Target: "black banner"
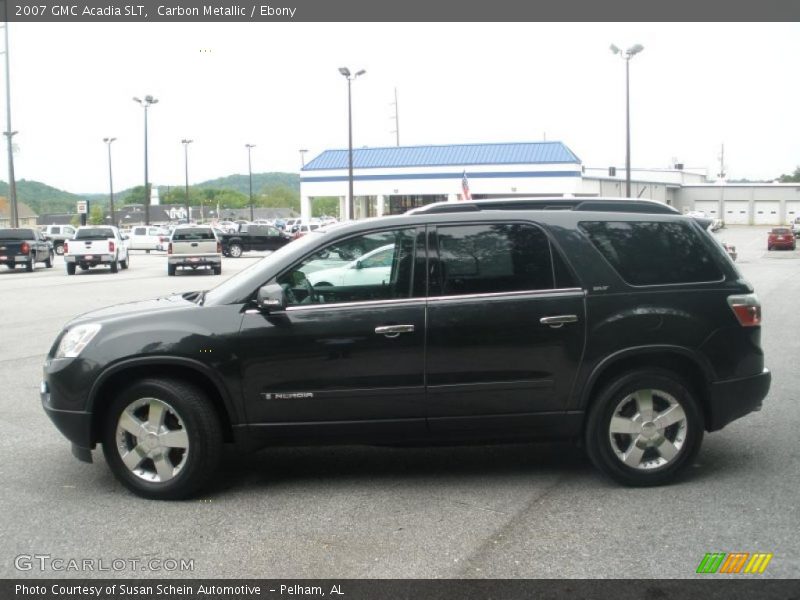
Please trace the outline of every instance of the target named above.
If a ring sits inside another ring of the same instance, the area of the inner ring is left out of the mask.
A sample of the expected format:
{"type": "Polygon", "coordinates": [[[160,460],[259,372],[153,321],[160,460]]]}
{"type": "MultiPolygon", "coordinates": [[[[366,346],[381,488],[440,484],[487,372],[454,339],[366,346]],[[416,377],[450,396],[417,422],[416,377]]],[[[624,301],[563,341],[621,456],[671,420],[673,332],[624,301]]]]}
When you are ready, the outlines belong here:
{"type": "Polygon", "coordinates": [[[575,600],[680,600],[688,599],[719,600],[757,599],[762,600],[796,600],[800,592],[800,580],[731,579],[712,577],[698,580],[351,580],[157,580],[4,580],[0,586],[0,597],[4,600],[122,600],[134,598],[141,600],[251,600],[311,599],[318,598],[346,600],[552,600],[564,598],[575,600]]]}
{"type": "Polygon", "coordinates": [[[744,2],[740,0],[671,0],[667,2],[644,2],[640,0],[573,0],[569,2],[504,0],[485,2],[406,0],[394,2],[379,2],[368,0],[207,0],[198,3],[178,0],[166,3],[162,0],[131,0],[126,3],[115,0],[92,0],[76,3],[54,0],[13,2],[7,1],[8,21],[47,22],[335,22],[421,21],[425,22],[588,21],[659,21],[710,22],[759,21],[800,21],[800,2],[788,0],[762,0],[758,2],[744,2]]]}

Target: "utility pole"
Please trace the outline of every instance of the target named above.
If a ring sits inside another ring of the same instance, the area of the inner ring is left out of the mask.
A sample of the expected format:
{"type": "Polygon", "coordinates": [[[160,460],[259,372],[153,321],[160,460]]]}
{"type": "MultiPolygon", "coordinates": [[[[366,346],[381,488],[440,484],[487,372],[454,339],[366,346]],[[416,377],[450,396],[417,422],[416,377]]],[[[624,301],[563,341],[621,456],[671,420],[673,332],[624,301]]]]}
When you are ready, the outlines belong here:
{"type": "Polygon", "coordinates": [[[390,103],[394,105],[394,112],[395,130],[392,132],[396,134],[396,146],[400,147],[399,122],[399,108],[397,92],[397,88],[395,86],[394,91],[394,103],[390,103]]]}
{"type": "Polygon", "coordinates": [[[719,157],[719,168],[718,177],[720,180],[724,180],[726,175],[725,169],[724,158],[724,142],[721,146],[721,151],[719,157]]]}
{"type": "Polygon", "coordinates": [[[5,66],[7,115],[7,126],[4,134],[7,140],[8,166],[8,175],[10,222],[11,227],[19,227],[19,217],[13,159],[13,147],[12,138],[17,132],[12,130],[11,119],[10,69],[9,52],[9,36],[8,32],[9,28],[8,17],[8,0],[4,0],[5,36],[5,66]]]}

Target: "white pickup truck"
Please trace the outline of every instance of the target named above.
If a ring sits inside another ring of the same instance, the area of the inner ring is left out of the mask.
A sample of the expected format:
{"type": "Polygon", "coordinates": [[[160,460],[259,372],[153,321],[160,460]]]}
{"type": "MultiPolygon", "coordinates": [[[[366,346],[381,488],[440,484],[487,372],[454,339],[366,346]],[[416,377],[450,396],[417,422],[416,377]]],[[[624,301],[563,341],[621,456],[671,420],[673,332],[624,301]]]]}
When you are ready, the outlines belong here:
{"type": "Polygon", "coordinates": [[[129,266],[129,255],[127,245],[117,228],[113,226],[95,225],[78,227],[73,239],[64,242],[64,258],[68,275],[74,275],[78,266],[82,271],[100,265],[109,266],[112,273],[116,273],[119,267],[126,270],[129,266]]]}
{"type": "Polygon", "coordinates": [[[200,225],[185,225],[176,227],[173,231],[167,248],[168,268],[168,276],[174,276],[178,267],[195,270],[201,267],[211,267],[215,276],[222,273],[222,244],[217,238],[212,227],[200,225]]]}

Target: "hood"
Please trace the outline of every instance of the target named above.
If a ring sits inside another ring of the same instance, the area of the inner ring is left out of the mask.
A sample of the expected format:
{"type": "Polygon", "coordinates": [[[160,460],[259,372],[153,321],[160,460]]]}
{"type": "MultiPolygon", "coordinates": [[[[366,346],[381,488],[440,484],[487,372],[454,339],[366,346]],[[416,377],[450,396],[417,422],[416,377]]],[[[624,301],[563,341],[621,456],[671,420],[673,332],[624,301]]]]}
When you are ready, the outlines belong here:
{"type": "Polygon", "coordinates": [[[201,292],[189,292],[181,294],[174,294],[147,300],[131,302],[115,305],[91,311],[80,315],[71,320],[66,327],[70,327],[82,323],[90,322],[105,323],[119,319],[136,316],[152,315],[158,313],[194,307],[199,307],[194,301],[201,292]]]}

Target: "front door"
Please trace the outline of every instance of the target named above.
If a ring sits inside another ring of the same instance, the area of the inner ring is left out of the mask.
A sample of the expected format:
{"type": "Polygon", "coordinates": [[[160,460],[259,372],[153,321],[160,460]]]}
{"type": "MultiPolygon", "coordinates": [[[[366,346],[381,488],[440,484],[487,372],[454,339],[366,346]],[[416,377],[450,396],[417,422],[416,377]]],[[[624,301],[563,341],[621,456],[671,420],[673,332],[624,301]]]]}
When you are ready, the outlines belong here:
{"type": "Polygon", "coordinates": [[[370,277],[352,277],[349,273],[368,270],[370,263],[358,264],[337,252],[342,243],[334,243],[288,269],[271,282],[280,284],[287,293],[288,306],[285,312],[267,315],[251,309],[244,317],[240,337],[242,373],[248,421],[275,436],[332,435],[376,435],[379,439],[383,432],[420,433],[425,431],[424,374],[425,305],[424,286],[414,280],[425,280],[414,276],[417,229],[387,230],[346,240],[391,256],[388,267],[370,277]]]}

